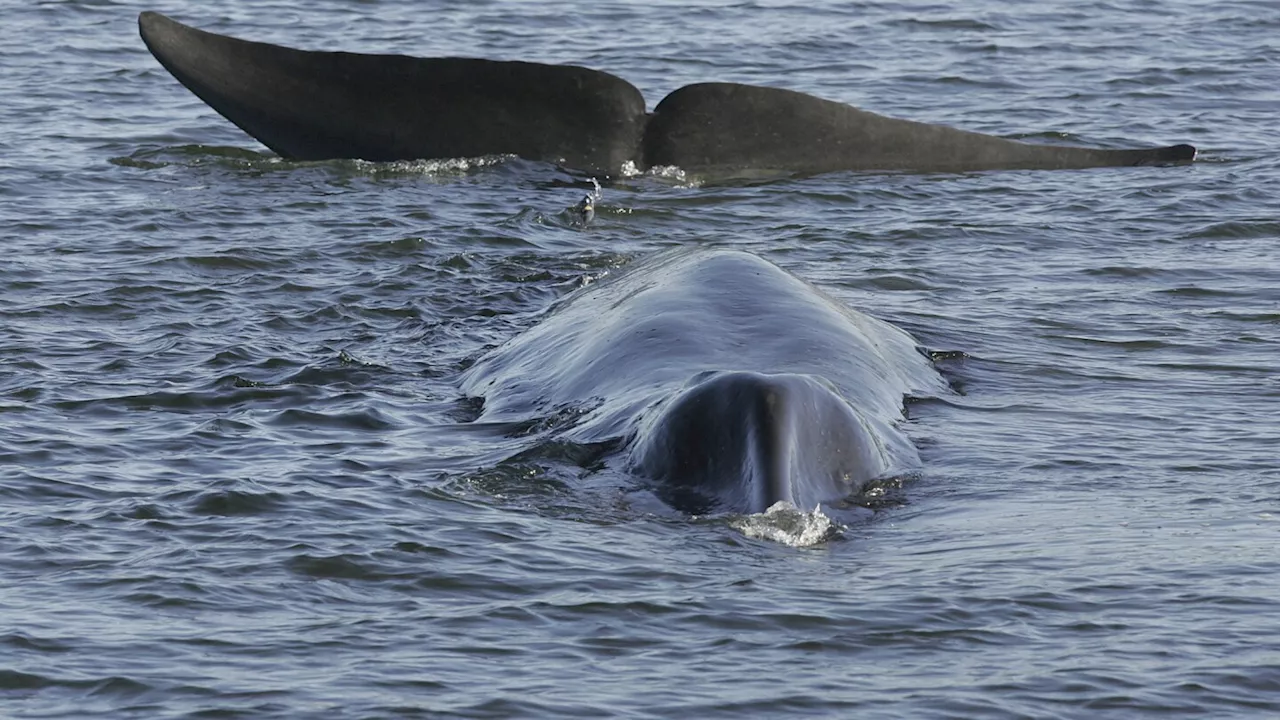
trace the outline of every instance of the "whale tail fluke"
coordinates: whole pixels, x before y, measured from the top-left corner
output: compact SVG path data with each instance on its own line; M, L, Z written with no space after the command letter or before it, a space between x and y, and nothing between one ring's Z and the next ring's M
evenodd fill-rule
M1155 165L1185 163L1194 161L1198 150L1190 144L1178 144L1176 145L1145 150L1116 151L1130 153L1133 160L1132 165Z
M635 87L615 76L581 67L459 58L422 59L403 56L304 51L208 33L182 24L153 11L139 15L139 33L151 52L182 84L225 117L283 157L300 160L347 158L384 161L510 154L600 173L614 172L634 156L646 117L643 98Z
M678 88L659 103L650 117L638 88L615 75L576 66L461 58L434 58L305 51L198 31L152 11L139 15L139 32L150 51L180 82L226 118L285 158L303 160L354 158L376 161L434 159L508 154L605 176L617 174L629 165L639 169L670 165L701 174L815 173L839 170L945 172L1003 169L1048 169L1180 163L1194 160L1195 149L1187 144L1146 150L1113 150L1029 144L941 126L889 118L799 92L729 83L701 83Z
M1172 163L1194 159L1195 149L1189 145L1133 150L1104 150L1072 146L1031 144L953 128L891 118L791 90L726 83L698 83L673 91L656 106L642 143L645 165L675 165L732 173L746 169L809 173L840 170L951 172L1004 169L1058 169Z

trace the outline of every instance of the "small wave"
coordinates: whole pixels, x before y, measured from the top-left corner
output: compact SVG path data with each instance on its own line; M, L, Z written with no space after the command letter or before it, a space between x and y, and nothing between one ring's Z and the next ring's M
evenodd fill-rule
M547 461L567 464L586 469L601 468L607 455L617 450L619 443L615 440L590 443L581 443L560 439L553 439L538 444L513 456L510 462L526 462Z
M274 492L258 493L235 490L215 490L199 496L192 509L195 514L221 516L256 515L274 511L283 502L283 495Z
M918 28L932 30L969 30L985 32L993 32L1001 29L997 27L979 20L968 18L954 18L932 19L908 18L888 21L888 25L905 28Z
M57 681L44 676L11 670L0 670L0 689L9 691L22 690L34 690L56 685Z
M1280 221L1260 220L1234 221L1212 223L1201 227L1184 236L1191 239L1265 239L1280 236Z
M237 147L190 144L177 146L142 148L128 155L109 158L108 162L116 166L147 170L161 169L172 166L193 167L212 165L257 172L286 171L302 168L326 167L376 178L411 176L441 177L463 175L482 169L501 165L516 159L514 155L497 154L473 157L392 161L381 162L353 159L306 161L291 160L270 154Z
M591 413L594 407L584 406L567 405L555 409L549 413L522 420L515 421L505 425L505 432L508 437L524 437L549 433L553 431L568 429L577 425L580 421Z
M224 381L217 381L211 388L187 391L158 391L136 394L58 401L52 406L65 412L82 412L103 417L141 411L164 411L191 412L234 408L253 403L268 403L286 400L306 400L311 394L308 389L295 386L280 388L265 388L235 376L231 376Z
M704 180L688 173L680 167L672 165L651 167L642 173L636 169L635 164L629 161L623 166L622 173L624 177L636 177L643 176L672 182L681 187L695 188L702 186Z
M903 83L916 83L928 85L938 85L960 87L982 88L1002 90L1017 89L1021 87L1016 83L1000 79L967 77L962 75L942 75L911 73L898 76Z
M193 166L220 162L232 165L245 166L255 164L287 162L275 156L238 147L195 144L188 144L177 146L142 148L127 156L110 157L107 162L118 166L146 170L161 169L172 165Z
M300 428L313 430L330 429L361 431L376 431L397 428L397 423L375 408L345 412L323 412L294 408L290 408L282 411L267 421L270 425L288 428Z
M497 166L517 159L516 155L503 155L499 154L465 158L428 159L405 161L375 162L362 160L332 161L340 164L344 164L372 177L387 177L413 175L436 176L464 175L476 170Z
M1081 145L1086 144L1084 139L1077 135L1072 133L1057 131L1040 131L1038 132L1012 133L1004 136L1009 139L1033 143L1052 144L1056 145L1065 144L1076 144Z
M828 542L843 536L844 527L824 514L820 508L808 512L802 511L789 502L779 501L762 513L742 516L730 520L729 525L749 537L777 542L793 547L810 547Z
M150 686L127 677L113 676L100 679L80 679L60 678L11 670L0 670L0 690L18 691L27 690L39 690L51 687L62 687L83 690L90 696L123 697L134 697L152 690Z
M297 574L316 579L363 580L383 580L389 577L387 573L367 566L371 563L367 557L356 555L346 555L320 556L301 554L287 562L288 567Z
M5 645L22 650L30 650L42 652L57 653L69 652L73 649L71 646L50 638L44 638L21 632L13 632L6 635L0 635L0 645Z
M570 497L571 489L564 479L548 473L544 468L536 464L509 461L498 466L475 471L447 482L444 489L453 495L467 496L476 494L500 502L527 502L531 500Z

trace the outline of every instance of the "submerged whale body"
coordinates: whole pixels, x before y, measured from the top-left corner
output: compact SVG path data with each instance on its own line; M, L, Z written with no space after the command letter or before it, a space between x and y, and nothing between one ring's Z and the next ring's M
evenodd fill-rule
M305 160L344 158L385 161L509 154L597 174L615 175L624 167L676 166L700 174L814 173L841 170L946 172L1004 169L1050 169L1179 163L1194 160L1195 148L1189 145L1123 150L1029 144L942 126L889 118L794 91L729 83L699 83L674 90L647 115L642 94L630 83L607 73L574 66L459 58L435 58L305 51L228 37L191 28L152 11L139 15L140 36L157 60L186 87L236 125L285 158Z
M919 458L899 427L904 395L942 392L945 384L910 336L893 326L844 307L805 282L757 256L739 251L687 250L661 254L571 296L541 322L480 359L463 378L464 393L484 399L480 422L523 422L574 407L584 414L562 437L583 444L623 439L622 467L650 483L656 495L679 510L700 514L710 512L755 513L783 500L807 510L857 494L875 479L913 468Z

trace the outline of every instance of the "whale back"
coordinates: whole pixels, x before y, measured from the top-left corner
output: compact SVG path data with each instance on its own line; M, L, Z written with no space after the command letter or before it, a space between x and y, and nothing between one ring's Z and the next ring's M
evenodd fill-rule
M580 421L565 433L566 439L588 443L624 438L629 442L629 466L679 493L679 485L722 488L684 495L718 506L756 512L767 499L788 499L779 482L807 488L791 497L810 505L815 498L836 499L858 489L873 477L917 463L915 450L900 429L903 395L941 392L944 382L910 336L896 327L846 308L816 288L758 256L739 251L693 249L662 253L570 296L538 324L479 359L463 377L463 391L484 401L479 421L522 422L570 407L581 411ZM717 464L700 475L687 473L692 459L710 452ZM750 414L770 397L780 400L773 415ZM745 494L723 489L737 480L754 489ZM705 429L692 444L680 444L697 427ZM695 411L700 398L714 403Z
M541 407L599 403L603 410L630 409L638 388L656 388L668 393L681 389L691 377L706 371L737 370L761 373L789 372L824 377L842 394L881 412L900 409L902 396L915 388L936 386L937 375L912 338L898 328L845 307L815 287L758 256L741 251L692 249L667 252L639 261L615 277L607 278L564 299L543 321L481 358L463 377L463 390L485 398L484 418L494 420L523 417Z

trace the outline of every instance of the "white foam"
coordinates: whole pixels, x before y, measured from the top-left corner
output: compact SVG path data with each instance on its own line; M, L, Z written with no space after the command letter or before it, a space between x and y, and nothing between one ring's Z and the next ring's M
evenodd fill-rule
M377 162L358 160L351 161L355 168L373 175L384 174L419 174L429 176L462 174L476 169L495 166L516 158L514 155L489 155L485 156L441 159L429 159Z
M650 167L645 171L640 171L634 161L628 160L620 166L620 175L625 178L632 178L646 176L672 181L679 185L689 187L699 187L702 183L701 179L691 176L678 166L671 165Z
M841 536L845 527L822 513L821 507L809 512L802 511L789 502L781 501L771 506L763 513L740 516L729 521L730 526L749 537L767 540L795 547L807 547L826 543Z

